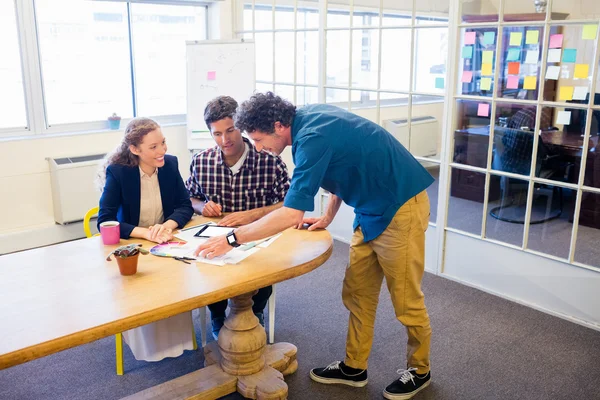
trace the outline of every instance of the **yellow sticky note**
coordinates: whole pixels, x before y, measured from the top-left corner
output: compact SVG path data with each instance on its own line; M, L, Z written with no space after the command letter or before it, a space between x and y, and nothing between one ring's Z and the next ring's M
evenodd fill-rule
M482 54L482 63L484 64L489 63L489 64L493 63L493 51L483 51Z
M510 46L521 46L522 40L522 36L523 36L522 32L511 32L510 35Z
M587 40L595 40L596 38L598 25L586 25L583 27L582 38L582 39Z
M574 74L574 78L583 79L587 79L589 75L589 65L587 64L576 64L575 67Z
M482 66L481 72L482 76L491 76L493 75L492 68L493 70L492 65L491 63L483 63Z
M535 90L537 85L537 80L536 76L526 76L524 79L524 83L523 88L527 90Z
M480 85L481 90L489 91L491 89L492 79L490 78L481 78Z
M559 100L569 101L572 100L574 91L574 87L570 86L562 86L560 89L559 96Z
M539 30L528 30L526 34L526 44L538 44L539 42Z

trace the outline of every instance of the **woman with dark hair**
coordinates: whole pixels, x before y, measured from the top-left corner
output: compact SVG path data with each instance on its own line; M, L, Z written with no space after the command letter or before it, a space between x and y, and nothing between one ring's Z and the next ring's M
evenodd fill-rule
M98 225L106 221L119 221L121 238L126 239L133 237L160 243L173 239L173 229L183 227L192 217L193 211L187 190L179 172L177 158L166 154L167 145L159 125L153 120L146 118L135 118L126 127L124 137L116 150L107 156L98 176L98 184L102 189L98 218ZM193 331L191 311L124 332L123 336L137 360L158 361L166 357L175 357L181 355L183 351L193 349L192 335Z

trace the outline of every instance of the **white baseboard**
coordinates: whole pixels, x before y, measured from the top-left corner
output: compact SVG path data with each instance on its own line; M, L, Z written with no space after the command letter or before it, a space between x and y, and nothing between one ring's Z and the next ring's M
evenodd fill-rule
M85 237L82 221L65 225L53 224L49 225L33 226L29 228L18 231L9 232L0 234L0 255L59 243L79 239Z

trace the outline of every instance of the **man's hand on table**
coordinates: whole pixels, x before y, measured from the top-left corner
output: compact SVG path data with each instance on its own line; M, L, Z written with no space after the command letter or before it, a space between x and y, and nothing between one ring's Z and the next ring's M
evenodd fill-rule
M217 217L221 215L222 210L222 206L219 204L217 204L212 201L208 201L204 206L202 210L202 215L206 217Z
M224 217L218 224L220 226L232 227L245 225L249 224L253 222L259 218L253 210L247 210L249 211L235 212L230 214Z
M313 231L317 229L324 229L331 223L331 219L326 215L318 217L303 218L302 223L297 226L296 225L296 229L302 229L304 224L308 224L308 231Z
M227 242L226 235L218 236L209 239L204 243L198 246L198 248L194 251L194 255L198 257L203 257L208 259L212 259L227 253L234 248Z

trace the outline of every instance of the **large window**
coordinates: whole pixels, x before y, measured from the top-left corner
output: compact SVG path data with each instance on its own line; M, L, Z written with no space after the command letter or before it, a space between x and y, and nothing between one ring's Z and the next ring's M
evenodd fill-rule
M450 131L452 157L450 179L451 184L447 227L458 232L470 234L480 238L589 268L600 268L600 179L596 179L600 131L600 105L598 55L599 44L600 8L595 1L585 6L565 0L553 0L551 9L542 3L505 0L502 8L499 0L485 0L476 6L468 0L462 0L458 23L460 38L458 45L453 104L455 124Z
M22 69L17 23L17 16L13 1L1 1L0 6L0 53L0 131L4 128L16 128L25 129L27 126L27 120Z
M10 136L31 126L30 133L52 133L106 129L108 116L115 113L125 119L137 116L147 116L170 122L184 122L186 109L185 62L186 40L206 40L206 7L199 2L188 1L191 5L170 4L164 1L153 4L130 3L126 1L32 0L14 2L7 0L0 3L0 33L2 33L0 65L0 105L5 112L0 119L0 128L13 128L2 132ZM21 51L27 59L25 75L21 73ZM30 109L26 111L24 93L24 87L28 89ZM28 79L23 84L22 75Z

